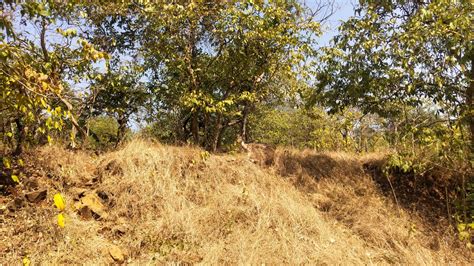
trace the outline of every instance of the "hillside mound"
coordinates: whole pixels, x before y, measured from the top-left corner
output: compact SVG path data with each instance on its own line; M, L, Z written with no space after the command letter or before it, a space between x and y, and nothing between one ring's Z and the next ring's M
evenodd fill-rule
M319 153L276 150L270 163L263 166L246 154L228 155L211 155L196 148L166 146L136 139L117 151L98 156L76 151L70 151L54 146L43 147L29 154L23 182L0 200L0 204L8 204L8 208L2 210L2 233L0 237L0 259L8 264L17 264L26 257L33 263L72 264L130 263L134 264L170 262L201 263L263 263L360 264L377 263L384 264L401 263L406 264L469 263L470 255L456 245L450 233L440 234L415 215L397 206L390 198L384 195L375 181L363 169L364 159L340 153ZM66 201L66 219L64 228L58 228L55 217L58 212L53 206L53 194L61 192ZM47 190L46 199L36 202L22 196L43 189Z

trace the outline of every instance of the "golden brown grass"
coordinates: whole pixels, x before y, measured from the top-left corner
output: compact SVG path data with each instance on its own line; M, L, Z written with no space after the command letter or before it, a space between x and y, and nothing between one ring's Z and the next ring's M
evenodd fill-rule
M4 263L17 263L26 255L35 263L68 264L101 264L113 262L106 250L112 245L118 246L126 253L129 264L154 264L162 262L182 262L212 264L224 263L317 264L435 264L446 263L469 264L469 254L463 254L439 234L435 234L419 219L396 207L390 199L382 195L373 181L362 169L362 160L349 155L338 153L321 154L283 150L276 150L271 168L263 168L249 161L246 155L219 155L203 156L202 151L194 148L166 146L136 139L117 151L96 157L79 152L74 153L55 147L44 147L38 151L47 172L53 171L53 179L44 182L49 186L48 201L42 207L30 206L5 219L7 227L4 246L12 246L2 255ZM100 193L107 208L107 219L83 220L73 208L72 203L82 189ZM51 205L52 194L57 191L63 193L68 203L66 228L58 229L54 222L55 211ZM30 221L34 226L24 225L24 221ZM12 232L15 223L21 224Z

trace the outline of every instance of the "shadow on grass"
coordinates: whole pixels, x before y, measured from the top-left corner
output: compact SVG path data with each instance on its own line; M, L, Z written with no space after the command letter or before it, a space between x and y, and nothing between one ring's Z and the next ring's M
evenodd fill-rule
M363 163L356 158L345 156L334 156L322 153L298 152L285 150L277 152L274 159L274 167L279 175L290 178L296 187L307 192L317 192L318 182L325 179L329 179L342 185L352 187L357 194L368 183L363 183L367 176L380 192L399 206L409 212L418 216L431 226L439 228L441 224L452 223L455 212L455 199L459 196L457 192L460 185L460 179L448 178L439 171L428 172L423 175L416 175L412 172L404 173L396 168L388 177L383 173L384 159L374 159Z
M388 175L383 172L384 164L384 160L377 160L364 163L363 166L365 171L377 184L385 196L394 198L401 207L411 212L415 212L431 225L438 227L441 222L454 223L453 217L456 212L456 202L460 195L459 190L462 182L459 178L453 177L451 173L445 173L439 170L434 170L418 175L411 171L405 173L400 169L392 169Z

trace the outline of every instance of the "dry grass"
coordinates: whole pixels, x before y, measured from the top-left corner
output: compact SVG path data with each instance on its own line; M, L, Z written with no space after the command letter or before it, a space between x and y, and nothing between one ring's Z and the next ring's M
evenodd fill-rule
M464 259L471 256L467 250L459 247L453 232L446 224L440 224L434 229L425 217L419 216L417 212L408 212L400 206L396 205L390 192L382 193L379 185L364 171L363 166L367 161L379 161L386 154L370 154L359 158L355 155L340 153L316 153L309 151L278 150L275 172L289 177L298 189L305 192L311 202L329 218L334 219L343 224L364 241L366 245L376 250L376 256L390 263L426 264L443 263L468 263ZM460 255L457 259L453 254Z
M48 172L54 172L51 179L43 183L49 187L48 202L43 203L42 208L28 206L14 216L5 218L5 238L0 238L0 244L8 247L0 259L9 264L17 263L26 255L35 263L70 264L102 264L113 262L106 252L111 244L121 247L126 253L129 263L142 264L154 264L162 262L182 262L212 264L224 263L317 264L433 264L446 263L469 264L469 257L456 249L442 235L431 235L432 231L419 219L397 209L390 199L383 196L371 178L364 173L361 160L345 154L324 154L277 150L271 168L263 168L249 161L246 155L219 155L203 156L201 150L187 147L174 147L135 140L118 151L95 157L80 152L74 153L55 147L44 147L38 151ZM107 219L83 220L72 207L72 203L82 189L100 194L107 209ZM59 230L54 223L55 210L50 205L54 191L62 191L68 203L66 228ZM15 223L21 224L12 232Z

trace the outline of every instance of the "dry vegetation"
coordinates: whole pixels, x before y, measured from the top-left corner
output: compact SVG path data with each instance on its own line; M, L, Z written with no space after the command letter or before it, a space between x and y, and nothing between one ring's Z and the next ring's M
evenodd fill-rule
M110 251L118 248L129 264L153 264L163 262L216 263L240 263L383 264L437 264L444 263L469 264L472 255L457 246L451 232L441 232L425 222L422 216L399 207L392 200L363 169L364 162L379 160L381 155L372 155L361 158L339 153L316 153L305 151L278 150L270 154L258 153L248 155L209 155L196 148L166 146L136 139L117 151L98 156L64 150L55 146L43 147L30 153L28 173L20 186L7 197L0 197L2 205L12 200L15 196L37 187L49 189L47 199L37 204L29 203L15 211L3 210L0 240L0 260L8 264L19 264L22 258L27 257L34 263L69 264L95 264L114 263ZM52 205L52 195L60 191L65 197L67 204L66 228L58 228L55 222L56 211ZM98 198L103 209L92 211L92 218L75 210L88 195Z

